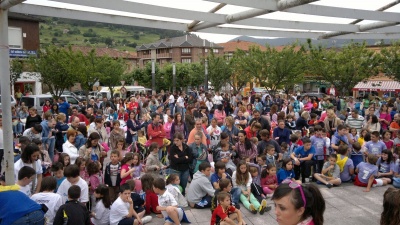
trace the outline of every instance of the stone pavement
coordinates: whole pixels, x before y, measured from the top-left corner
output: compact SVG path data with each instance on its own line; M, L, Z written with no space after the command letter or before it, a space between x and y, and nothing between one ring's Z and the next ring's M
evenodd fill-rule
M326 202L326 210L324 215L325 223L323 224L332 225L344 225L348 224L355 225L372 225L379 224L380 216L382 210L383 194L389 186L372 188L370 192L368 193L363 192L364 188L355 186L351 184L343 184L339 187L334 187L330 189L318 184ZM248 225L262 225L266 224L271 225L277 224L275 217L273 202L268 199L268 205L272 205L272 210L262 215L254 215L242 206L241 210ZM187 208L185 211L192 225L210 225L211 213L209 209L200 210ZM152 213L153 219L148 225L162 225L164 220L157 218Z

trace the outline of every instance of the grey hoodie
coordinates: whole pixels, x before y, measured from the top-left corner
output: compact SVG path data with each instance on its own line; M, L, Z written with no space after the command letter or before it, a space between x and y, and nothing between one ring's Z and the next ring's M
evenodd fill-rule
M194 175L192 181L189 186L187 193L187 198L188 202L195 204L200 202L202 198L206 196L207 194L212 197L213 197L215 191L210 181L206 176L205 174L199 171L197 171Z

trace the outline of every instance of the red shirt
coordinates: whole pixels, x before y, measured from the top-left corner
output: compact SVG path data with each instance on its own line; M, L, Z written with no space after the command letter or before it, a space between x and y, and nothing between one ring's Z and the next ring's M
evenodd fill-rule
M43 113L44 113L51 109L51 104L50 106L44 105L43 106Z
M149 141L152 143L156 142L160 148L163 146L163 140L166 136L166 134L164 128L161 124L161 123L156 126L152 123L148 125L148 127L147 131L149 137Z
M129 117L128 113L124 112L126 113L118 113L118 120L124 120L126 123L127 121L129 118Z
M89 122L87 118L83 114L79 113L77 117L79 118L80 122L84 122L86 125L87 127L89 124ZM74 115L70 117L69 123L73 122L72 121L73 116L74 117Z
M121 179L121 181L120 185L121 185L125 184L128 180L132 179L132 177L130 173L129 175L124 178ZM122 170L129 171L129 169L130 169L128 164L125 164L121 166L121 172Z
M214 225L218 224L225 219L231 214L235 212L236 208L233 206L229 206L226 212L220 204L215 208L215 209L212 214L211 222L210 225Z
M257 132L253 132L251 129L251 126L249 126L244 129L244 131L246 132L246 136L249 140L250 139L253 137L257 137Z
M134 108L137 108L138 110L138 105L139 107L138 102L130 102L127 104L127 109L128 107L129 111L133 111Z

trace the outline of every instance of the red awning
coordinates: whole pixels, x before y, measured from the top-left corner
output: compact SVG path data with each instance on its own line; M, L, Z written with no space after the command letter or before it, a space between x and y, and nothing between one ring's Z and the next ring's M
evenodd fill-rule
M353 89L355 91L374 91L393 92L400 92L400 82L396 81L365 81L367 82L361 81L363 82L359 82Z

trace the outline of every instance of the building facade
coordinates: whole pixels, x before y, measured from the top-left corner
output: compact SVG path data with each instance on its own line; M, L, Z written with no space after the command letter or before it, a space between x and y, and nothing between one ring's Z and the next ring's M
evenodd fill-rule
M148 63L153 60L161 67L168 63L188 63L199 62L206 57L212 50L215 55L223 55L223 47L216 44L200 38L195 35L191 34L187 34L187 35L179 37L162 39L154 43L146 44L137 47L137 56L139 59L139 67L142 68Z

